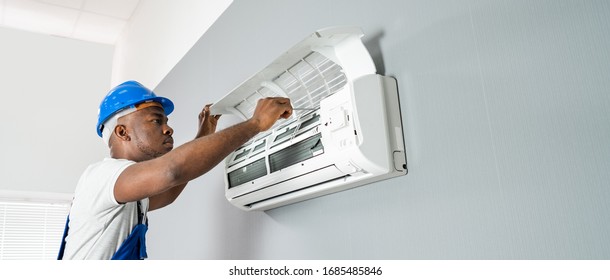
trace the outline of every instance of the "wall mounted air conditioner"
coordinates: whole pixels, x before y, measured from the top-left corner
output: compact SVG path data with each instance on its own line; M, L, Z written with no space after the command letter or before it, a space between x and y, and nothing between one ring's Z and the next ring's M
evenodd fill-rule
M268 131L261 133L227 157L225 161L226 177L226 197L230 203L244 210L265 210L393 177L407 174L406 158L396 82L393 78L378 75L371 57L360 39L364 35L359 28L336 27L317 31L279 57L267 67L243 83L212 106L212 114L236 114L245 120L251 117L259 98L274 96L282 96L290 98L293 107L307 109L294 111L290 119L280 121Z

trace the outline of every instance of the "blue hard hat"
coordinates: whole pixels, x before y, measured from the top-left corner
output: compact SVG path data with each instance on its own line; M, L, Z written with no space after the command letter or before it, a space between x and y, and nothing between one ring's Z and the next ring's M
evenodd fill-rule
M134 107L139 104L146 101L152 101L160 103L162 106L166 115L168 115L174 110L174 105L172 101L166 98L156 96L156 94L138 82L134 81L127 81L110 90L106 96L102 101L99 108L97 127L96 125L97 134L102 137L103 124L116 113L127 108Z

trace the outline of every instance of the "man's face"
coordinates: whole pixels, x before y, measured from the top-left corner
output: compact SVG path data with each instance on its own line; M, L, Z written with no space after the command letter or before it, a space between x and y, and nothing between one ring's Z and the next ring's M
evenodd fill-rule
M173 137L172 139L173 130L168 124L168 119L161 107L152 106L137 111L131 114L127 115L130 128L129 130L132 144L138 149L142 157L142 160L146 160L156 158L165 154L173 149Z

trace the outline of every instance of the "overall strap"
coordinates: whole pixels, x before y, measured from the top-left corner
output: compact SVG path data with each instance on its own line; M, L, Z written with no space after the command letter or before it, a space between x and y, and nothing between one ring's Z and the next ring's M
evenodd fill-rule
M63 260L66 244L66 238L69 232L70 212L69 212L67 216L65 225L62 238L61 237L61 242L60 247L57 258L57 260ZM74 196L71 203L71 207L74 200Z
M138 200L137 203L138 222L138 224L142 224L144 223L148 224L147 219L147 218L144 214L141 208L142 206L140 200Z
M68 234L69 228L69 224L70 218L68 214L67 218L63 234L59 251L57 258L57 260L62 260L63 258L64 253L66 244L66 240L65 240Z
M147 224L146 217L141 209L141 205L140 201L137 201L137 205L138 223L133 229L127 238L126 238L112 257L111 260L139 260L147 258L146 243L145 236L148 228Z

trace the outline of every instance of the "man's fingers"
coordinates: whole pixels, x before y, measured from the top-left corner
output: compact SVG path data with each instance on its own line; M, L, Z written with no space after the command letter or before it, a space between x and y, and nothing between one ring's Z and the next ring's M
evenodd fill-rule
M288 116L290 116L292 113L292 107L290 104L290 100L289 98L281 97L274 97L270 99L274 99L275 103L276 103L285 108L285 111L280 115L283 117L287 115Z

